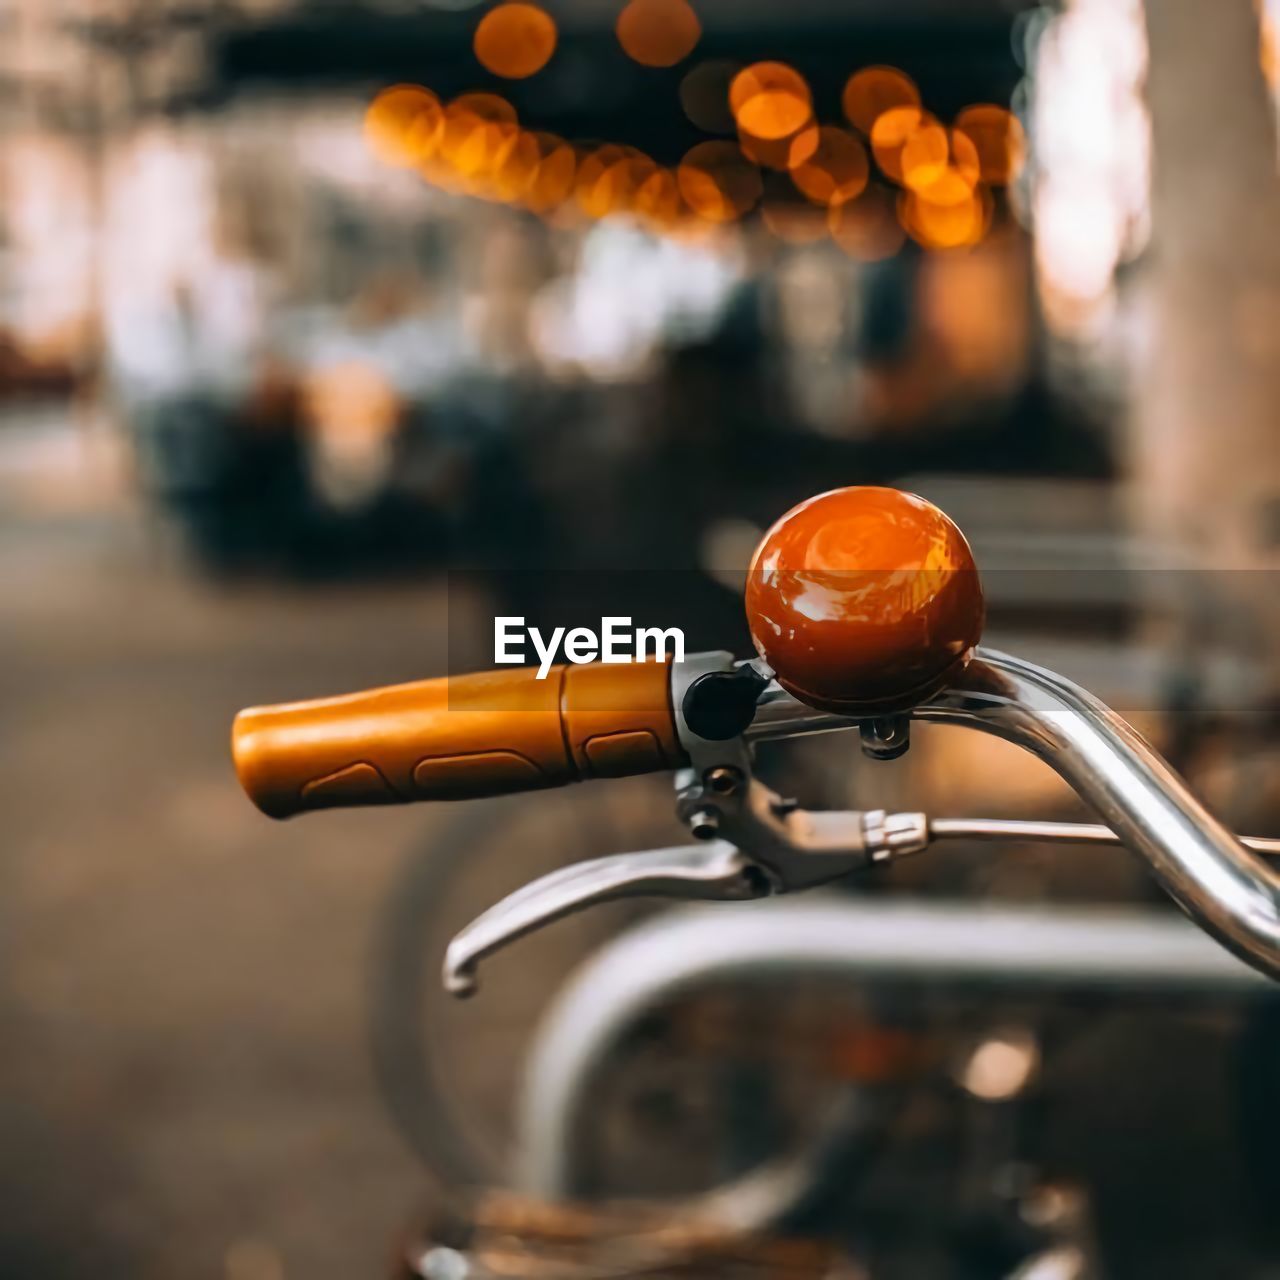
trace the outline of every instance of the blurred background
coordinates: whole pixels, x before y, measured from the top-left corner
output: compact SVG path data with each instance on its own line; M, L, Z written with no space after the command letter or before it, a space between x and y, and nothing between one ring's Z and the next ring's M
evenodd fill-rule
M521 1057L558 983L629 916L600 912L498 959L480 1003L444 1009L432 977L450 929L540 868L678 837L661 784L431 810L340 814L274 827L243 800L228 765L227 726L237 708L487 665L492 613L656 608L702 646L747 649L737 592L759 533L794 502L836 484L901 484L937 501L971 536L991 601L990 642L1063 670L1133 719L1241 831L1277 833L1280 299L1276 4L1246 0L543 0L2 0L0 31L0 740L5 794L0 929L0 1276L269 1279L389 1275L400 1235L472 1181L508 1185ZM901 1087L876 1159L846 1178L854 1275L1002 1275L1016 1248L989 1244L989 1201L1053 1185L1117 1275L1280 1275L1274 1218L1280 1034L1259 994L1071 994L948 995L943 973L927 999L862 982L798 984L785 1010L739 987L688 1000L640 1035L635 1061L603 1095L581 1195L689 1194L811 1124L818 1095L888 1079ZM892 766L826 741L762 762L806 801L1010 816L1081 816L1066 791L1028 758L937 728ZM1144 876L1123 854L959 849L906 868L894 888L976 902L1160 905Z

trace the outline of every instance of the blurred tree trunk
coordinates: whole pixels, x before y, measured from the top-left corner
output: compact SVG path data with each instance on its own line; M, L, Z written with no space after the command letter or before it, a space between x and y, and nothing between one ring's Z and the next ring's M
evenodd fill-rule
M1211 590L1250 610L1270 641L1262 648L1275 655L1274 637L1280 621L1280 576L1227 570L1280 569L1280 205L1275 119L1260 64L1260 23L1252 0L1146 0L1149 47L1148 95L1153 129L1153 245L1144 271L1148 323L1136 383L1130 440L1133 508L1141 532L1212 571ZM1273 675L1280 673L1280 659L1268 656Z
M1137 509L1148 530L1181 544L1214 566L1254 566L1275 558L1278 531L1266 508L1280 499L1280 424L1276 419L1280 385L1280 197L1274 117L1260 66L1258 18L1252 0L1147 0L1150 57L1148 91L1154 141L1153 246L1147 272L1149 340L1136 388L1133 441Z

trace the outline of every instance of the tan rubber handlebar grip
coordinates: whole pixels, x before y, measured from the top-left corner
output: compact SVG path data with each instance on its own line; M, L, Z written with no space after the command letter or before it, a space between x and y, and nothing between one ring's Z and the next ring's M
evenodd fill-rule
M246 709L236 717L231 738L235 768L246 793L263 812L278 819L314 809L481 797L551 787L595 777L616 777L672 769L683 763L671 704L669 667L664 661L632 664L555 667L540 681L532 668L436 679L315 701Z

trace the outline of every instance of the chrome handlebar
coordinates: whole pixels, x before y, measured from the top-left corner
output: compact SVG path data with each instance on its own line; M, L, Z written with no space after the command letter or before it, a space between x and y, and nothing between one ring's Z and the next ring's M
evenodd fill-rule
M1011 741L1045 761L1094 809L1119 840L1147 861L1160 883L1187 914L1242 959L1273 978L1280 978L1280 874L1254 856L1194 795L1158 753L1118 715L1079 686L1047 670L1003 654L982 652L956 685L920 711L920 719L969 725Z
M444 983L456 995L471 993L478 960L539 927L596 902L633 895L734 899L797 891L922 850L941 838L1020 839L1124 844L1143 857L1165 889L1188 915L1239 957L1271 978L1280 978L1280 874L1254 853L1280 853L1280 840L1240 840L1200 803L1162 758L1122 718L1077 685L1045 669L999 652L981 649L953 683L911 711L909 719L964 725L1017 744L1050 765L1097 813L1105 826L977 819L929 819L924 813L810 812L784 800L750 775L750 744L761 741L858 727L871 754L899 754L909 741L906 717L892 722L853 719L811 709L771 682L758 697L754 718L739 738L715 742L700 738L681 720L681 741L692 765L676 774L677 810L703 844L602 858L553 873L507 897L459 933L447 950ZM728 654L695 656L673 679L673 705L698 675L732 665Z

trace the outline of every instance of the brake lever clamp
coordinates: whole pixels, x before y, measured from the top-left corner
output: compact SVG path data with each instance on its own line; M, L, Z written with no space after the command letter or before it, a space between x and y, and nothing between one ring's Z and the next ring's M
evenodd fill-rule
M695 835L709 825L720 838L730 841L761 867L780 894L802 890L925 848L930 838L923 814L886 815L884 811L818 811L805 809L782 797L748 773L729 766L712 766L699 774L685 769L676 775L677 813L688 822Z

